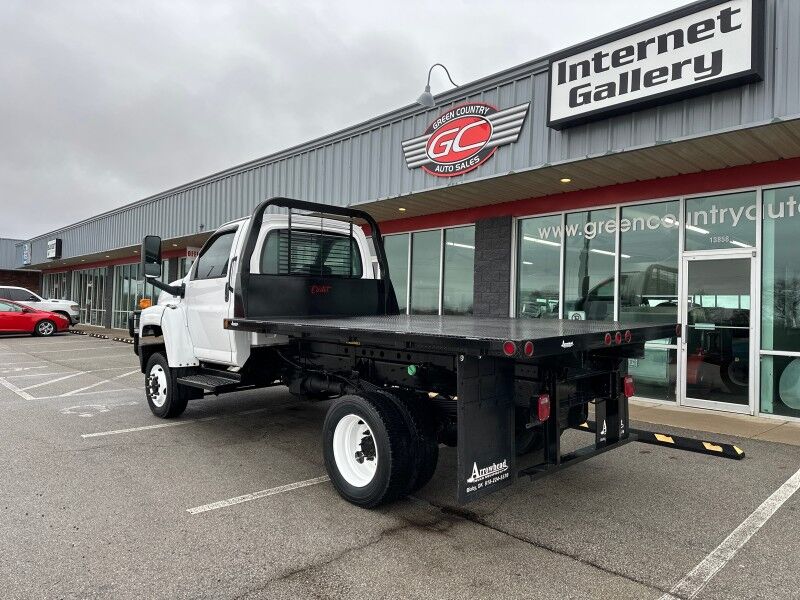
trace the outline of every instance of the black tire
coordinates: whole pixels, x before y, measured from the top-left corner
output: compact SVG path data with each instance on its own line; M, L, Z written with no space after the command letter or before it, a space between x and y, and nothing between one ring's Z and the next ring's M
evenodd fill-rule
M52 320L48 319L44 319L36 323L33 334L34 336L43 337L48 337L53 336L57 329L55 324Z
M384 396L376 394L346 395L333 402L328 411L323 426L323 454L327 472L335 488L344 499L362 508L372 508L395 500L407 493L412 470L411 449L411 437L404 418L396 404ZM346 420L354 421L353 417L357 417L359 423L364 424L369 428L376 455L375 471L370 480L363 485L355 485L347 481L336 461L334 447L334 439L337 426ZM360 462L364 462L363 453ZM347 469L346 464L341 467Z
M174 418L180 416L186 408L189 397L186 389L176 383L176 371L170 368L166 356L157 351L150 356L145 369L145 388L148 404L153 414L161 418ZM163 381L159 376L162 372L164 376Z
M410 480L408 493L416 492L427 484L434 474L438 463L439 452L436 425L432 410L419 395L409 392L398 391L391 396L401 410L411 433L414 458L414 471Z

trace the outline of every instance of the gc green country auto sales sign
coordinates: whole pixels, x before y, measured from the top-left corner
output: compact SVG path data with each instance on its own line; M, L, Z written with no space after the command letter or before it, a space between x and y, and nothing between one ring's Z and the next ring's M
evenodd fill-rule
M655 18L558 54L551 58L549 66L549 111L548 126L558 129L740 84L762 79L764 57L764 0L707 0Z
M467 103L452 107L437 117L426 129L422 135L401 142L408 169L420 168L433 176L450 177L462 175L475 169L488 160L499 146L516 142L525 121L530 103L525 103L502 110L485 103Z

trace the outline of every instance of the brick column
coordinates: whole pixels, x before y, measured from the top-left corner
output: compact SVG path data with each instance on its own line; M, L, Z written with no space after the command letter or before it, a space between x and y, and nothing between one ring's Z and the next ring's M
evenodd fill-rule
M475 316L496 317L508 317L510 308L512 232L513 219L509 216L480 220L475 223L474 300L474 312Z

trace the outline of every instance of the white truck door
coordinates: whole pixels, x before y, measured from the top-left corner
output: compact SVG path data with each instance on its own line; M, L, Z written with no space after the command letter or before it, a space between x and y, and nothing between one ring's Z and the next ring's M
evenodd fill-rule
M232 365L232 355L231 332L223 328L223 319L228 316L229 306L233 301L233 294L226 300L226 288L231 260L234 255L239 229L239 225L216 232L203 248L191 270L186 286L185 301L187 316L187 325L197 359Z

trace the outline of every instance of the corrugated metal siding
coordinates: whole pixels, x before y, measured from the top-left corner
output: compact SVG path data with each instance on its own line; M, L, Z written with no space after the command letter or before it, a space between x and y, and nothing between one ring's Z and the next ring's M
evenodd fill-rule
M339 205L353 205L447 187L548 165L656 145L660 142L756 125L778 118L800 117L800 3L795 0L767 0L765 81L625 115L558 132L546 128L547 82L547 59L541 59L467 85L438 97L438 108L424 111L413 105L309 143L223 172L32 240L32 263L44 262L47 238L62 237L64 258L137 244L145 234L156 233L166 238L211 230L224 222L248 214L259 200L276 194ZM455 180L431 177L419 169L407 170L399 142L420 134L447 106L467 101L485 101L503 107L531 101L531 111L517 143L503 147L484 166Z
M19 261L17 259L17 251L16 246L22 242L22 240L4 238L0 238L0 269L11 269L17 267L20 262L21 264L21 251Z

